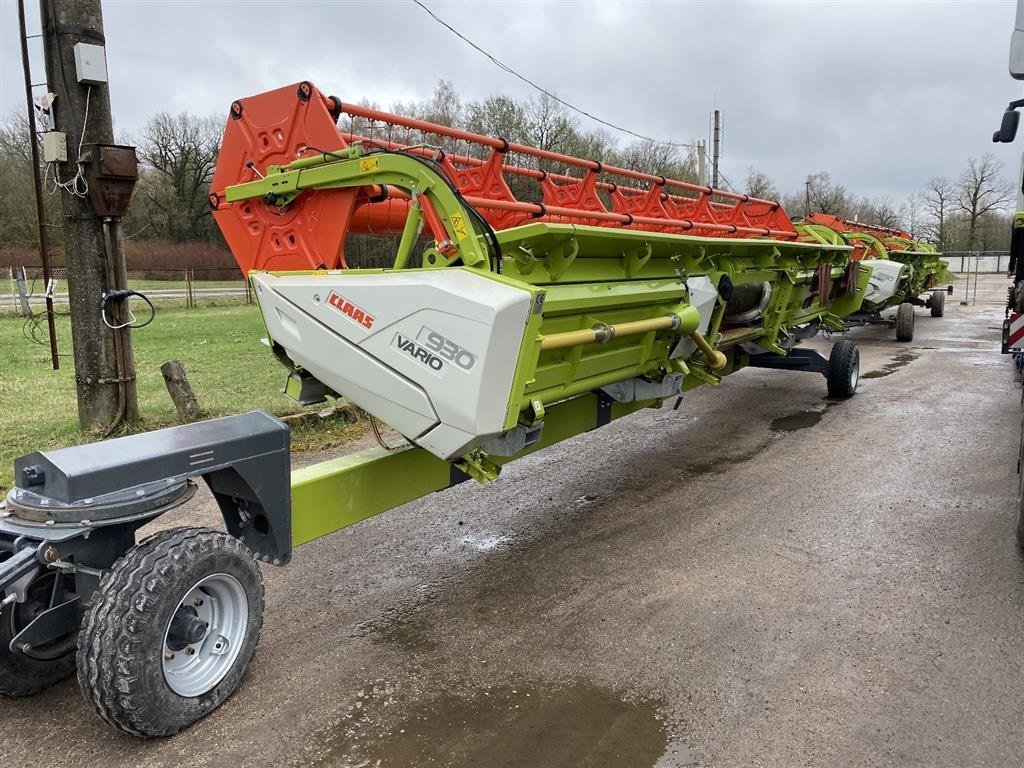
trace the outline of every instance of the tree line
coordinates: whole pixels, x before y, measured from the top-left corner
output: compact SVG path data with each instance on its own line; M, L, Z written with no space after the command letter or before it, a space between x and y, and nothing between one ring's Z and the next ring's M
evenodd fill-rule
M750 167L738 192L781 201L791 217L821 211L872 224L903 229L936 244L942 250L1003 250L1009 246L1009 212L1015 191L997 158L989 154L969 159L958 178L934 177L903 200L862 197L835 180L826 169L808 174L802 189L781 192L768 174ZM463 102L450 82L440 81L426 100L391 104L392 112L560 153L594 159L603 163L696 183L699 161L694 147L641 140L621 144L605 130L586 130L564 105L544 94L521 100L498 94L479 101ZM120 141L137 145L141 172L124 228L128 241L224 246L207 201L225 117L160 113L152 117L136 136L122 136ZM25 115L11 114L0 127L0 219L0 249L35 248L36 238L28 125ZM409 144L424 139L412 133L343 117L341 130ZM55 195L47 195L46 220L54 244L61 243L59 205ZM354 245L355 262L371 261L389 245L362 239ZM547 160L515 159L547 171L571 171ZM515 187L529 182L520 178L509 180L517 196L530 200L530 190ZM441 144L449 152L460 148Z

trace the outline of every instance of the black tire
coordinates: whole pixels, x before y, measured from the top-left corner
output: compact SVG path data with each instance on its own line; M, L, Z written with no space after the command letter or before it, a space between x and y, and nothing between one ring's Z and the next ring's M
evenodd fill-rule
M20 697L32 695L64 680L74 674L76 662L75 655L76 631L47 646L33 649L27 653L10 650L10 642L39 612L55 605L54 596L63 603L65 591L73 586L73 580L54 572L47 572L39 576L28 586L26 602L9 605L0 610L0 697Z
M937 290L932 292L930 307L931 316L938 318L943 317L944 313L944 307L946 292L942 290Z
M915 315L913 305L907 302L900 304L897 310L895 321L896 340L900 342L908 342L913 340Z
M1016 533L1018 544L1024 549L1024 418L1022 418L1021 442L1020 442L1017 468L1018 472L1017 516L1016 527Z
M1024 494L1020 493L1018 495L1018 514L1016 524L1016 535L1019 546L1024 547Z
M829 358L826 376L828 397L844 399L848 398L855 394L860 379L859 356L859 349L854 341L847 339L841 339L833 345Z
M172 735L213 711L233 694L241 682L253 656L262 624L264 593L262 577L252 553L236 538L221 532L199 528L178 528L155 534L127 551L103 578L83 623L78 646L78 677L82 693L103 720L117 729L134 735L152 737ZM164 672L165 645L168 641L171 621L184 607L184 600L205 579L226 576L236 580L244 592L246 611L243 635L239 637L237 655L225 675L204 693L189 698L173 691ZM200 647L208 638L194 643Z

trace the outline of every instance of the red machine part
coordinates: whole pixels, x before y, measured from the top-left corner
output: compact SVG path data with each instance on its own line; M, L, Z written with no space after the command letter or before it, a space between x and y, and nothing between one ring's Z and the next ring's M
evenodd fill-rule
M807 222L825 226L839 232L864 232L880 238L893 237L909 240L913 240L913 236L901 230L858 222L852 222L832 214L820 213L814 213L804 218Z
M410 152L436 161L462 195L495 230L537 221L717 237L798 239L797 231L779 203L578 158L343 102L323 94L306 81L234 102L229 114L210 196L215 218L242 269L294 270L346 268L344 247L347 234L399 234L410 206L405 191L373 185L361 188L306 191L282 212L274 205L252 200L228 205L224 198L224 188L260 177L269 165L286 165L309 147L324 152L338 151L357 141L369 147ZM335 125L341 115L387 128L387 140L341 131ZM518 199L509 186L510 178L530 179L540 192L539 202ZM422 138L414 147L391 141L392 132L403 129ZM466 144L466 154L445 153L427 144L443 141ZM541 170L542 164L580 172L578 176ZM524 164L507 163L509 155L522 156Z

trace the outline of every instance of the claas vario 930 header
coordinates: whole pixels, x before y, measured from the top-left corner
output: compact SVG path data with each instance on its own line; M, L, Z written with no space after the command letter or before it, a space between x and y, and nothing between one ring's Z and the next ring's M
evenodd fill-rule
M171 735L212 710L235 691L252 656L262 621L262 582L255 559L286 565L294 547L465 479L492 481L508 461L667 400L677 405L684 392L750 366L823 373L830 396L850 397L859 382L859 355L852 340L837 341L828 359L796 345L823 330L840 330L861 305L870 278L844 242L806 242L778 203L575 158L344 103L303 82L232 103L210 198L216 221L255 290L272 353L287 367L287 392L306 404L341 395L402 435L408 445L372 448L291 472L287 426L260 411L23 457L15 462L16 482L0 515L0 694L31 694L76 672L86 698L104 720L123 731L144 736ZM176 528L135 543L137 528L189 499L201 478L222 510L227 532ZM392 266L385 269L347 269L345 243L352 234L390 234L399 239Z
M854 249L851 259L861 262L862 268L871 274L861 308L844 319L848 327L867 325L884 325L895 329L897 341L908 342L913 340L915 319L914 306L928 307L932 317L943 317L946 295L953 292L952 284L942 289L934 287L947 275L946 267L935 247L930 243L917 240L910 234L901 230L846 220L832 214L816 213L795 222L801 241L851 245ZM883 316L881 312L892 307L898 308L894 316ZM924 292L929 294L927 298L919 298Z

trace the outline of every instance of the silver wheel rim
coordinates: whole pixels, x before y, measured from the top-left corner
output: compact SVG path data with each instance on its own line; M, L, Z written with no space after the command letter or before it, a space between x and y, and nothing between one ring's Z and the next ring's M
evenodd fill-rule
M855 360L851 374L850 381L850 386L851 392L857 388L859 381L859 353Z
M244 588L236 578L228 574L220 573L206 577L193 586L179 603L165 629L162 658L162 669L165 681L176 694L188 698L198 697L214 688L227 674L235 663L241 650L248 624L248 602ZM180 629L183 621L192 622L193 634L187 643L182 637Z

